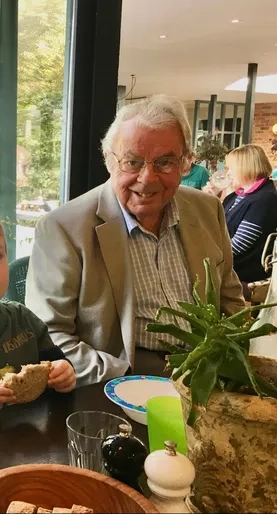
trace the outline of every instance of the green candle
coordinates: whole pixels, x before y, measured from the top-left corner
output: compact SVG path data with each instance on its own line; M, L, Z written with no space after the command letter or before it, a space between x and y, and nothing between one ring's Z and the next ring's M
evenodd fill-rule
M146 404L147 418L149 445L150 452L162 449L164 449L164 442L168 440L174 441L177 445L177 451L185 455L187 452L187 446L184 421L183 420L181 401L179 397L173 397L166 396L162 397L154 397L148 400Z

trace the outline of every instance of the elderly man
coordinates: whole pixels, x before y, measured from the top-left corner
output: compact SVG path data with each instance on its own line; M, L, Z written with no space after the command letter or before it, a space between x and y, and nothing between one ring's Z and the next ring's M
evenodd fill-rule
M241 287L232 267L232 253L222 208L219 199L193 189L179 186L191 149L191 135L185 111L180 101L162 96L155 96L143 102L127 105L120 110L102 142L103 152L110 178L107 182L45 215L37 224L34 247L30 262L27 284L26 303L48 326L52 338L74 365L79 386L123 375L134 366L136 353L143 347L146 357L152 352L161 350L155 334L145 332L145 324L153 319L160 304L176 307L176 300L191 300L192 285L198 273L201 281L198 293L204 296L204 274L203 259L209 256L221 310L229 314L241 309L244 304L241 294Z

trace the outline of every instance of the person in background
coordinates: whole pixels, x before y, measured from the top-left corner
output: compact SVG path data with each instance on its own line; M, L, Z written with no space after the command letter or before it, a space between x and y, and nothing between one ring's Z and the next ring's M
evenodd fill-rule
M187 159L188 164L187 168L183 173L181 180L181 185L189 186L190 187L201 190L205 186L209 180L209 172L204 166L195 163L195 154L193 149Z
M232 150L226 157L225 162L235 191L224 198L223 204L228 230L230 235L234 260L234 268L244 288L245 298L249 300L249 294L247 283L265 279L267 275L261 263L261 257L266 240L269 234L276 231L277 225L277 193L271 178L272 168L263 148L254 144L247 144Z
M205 275L203 259L209 257L219 310L229 315L244 308L241 286L233 269L232 253L222 206L217 198L188 187L178 187L191 155L191 134L185 110L181 101L164 95L156 95L141 102L124 105L117 113L102 142L103 157L111 177L108 181L43 216L37 223L33 250L30 260L26 286L26 305L41 316L48 326L51 337L73 363L76 370L78 386L118 377L135 370L136 362L142 362L140 374L153 373L151 366L161 374L165 366L164 353L156 335L145 331L146 324L155 319L157 310L162 304L177 308L176 300L192 301L192 287L198 274L200 280L199 295L205 299ZM169 324L173 320L168 313L161 319ZM176 340L166 335L165 340L171 344ZM186 320L179 325L189 329Z
M23 305L16 302L6 302L2 301L0 304L0 367L1 369L8 365L14 368L17 373L21 370L21 365L32 364L37 364L41 361L47 360L52 361L52 369L49 376L48 386L53 388L59 392L68 392L75 388L76 382L76 377L74 369L64 355L61 349L54 345L48 333L47 327L39 318ZM7 256L5 234L2 226L0 224L0 298L2 298L7 291L9 279L8 262ZM11 403L17 401L11 390L0 386L0 407L5 403Z

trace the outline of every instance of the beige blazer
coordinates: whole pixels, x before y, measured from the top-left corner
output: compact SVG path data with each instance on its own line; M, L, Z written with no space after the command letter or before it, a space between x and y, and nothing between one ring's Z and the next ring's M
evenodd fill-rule
M48 325L50 334L55 344L59 345L75 367L79 386L123 375L129 366L133 366L135 355L132 274L128 246L128 234L123 216L109 180L102 185L75 199L46 215L36 224L35 241L28 272L26 294L26 305ZM232 268L232 253L222 208L217 198L191 188L181 186L176 194L180 216L180 233L192 281L199 275L200 280L199 293L204 298L204 274L203 259L209 256L222 311L229 313L239 310L244 304L238 279Z

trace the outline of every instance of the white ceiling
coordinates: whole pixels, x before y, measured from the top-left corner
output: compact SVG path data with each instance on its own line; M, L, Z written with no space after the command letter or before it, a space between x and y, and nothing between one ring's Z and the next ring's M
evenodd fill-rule
M119 84L125 85L129 91L131 83L131 74L136 74L136 85L133 91L133 97L140 97L155 93L164 93L178 96L189 103L196 99L209 99L211 94L218 94L218 100L245 102L245 92L223 91L227 85L247 75L247 65L251 62L258 63L258 75L277 74L277 0L123 0L119 78ZM277 95L267 94L256 94L255 102L277 102ZM240 23L232 24L231 19L240 19ZM160 39L159 35L167 35L166 39Z

